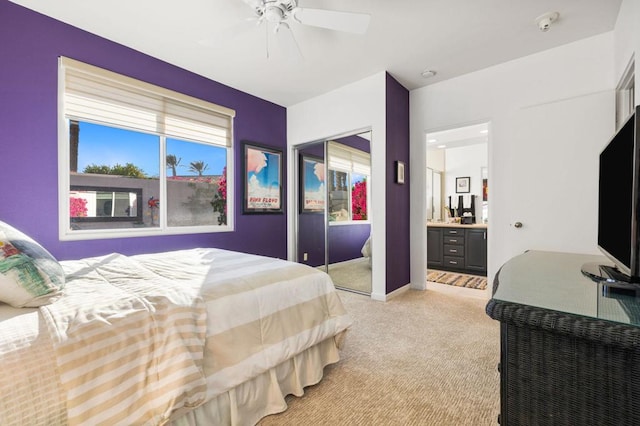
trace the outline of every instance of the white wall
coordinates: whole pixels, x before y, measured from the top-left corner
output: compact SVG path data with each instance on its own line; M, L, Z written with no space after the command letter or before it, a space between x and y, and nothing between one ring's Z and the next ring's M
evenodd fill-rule
M571 251L575 247L582 247L581 251L596 252L593 226L597 212L597 192L593 182L595 156L613 132L614 114L614 35L610 32L411 91L411 188L412 196L411 217L412 287L424 288L426 264L425 172L424 167L426 132L484 121L491 121L488 162L491 208L489 231L488 275L491 280L501 265L525 246L532 234L516 233L512 225L517 219L536 230L536 241L552 241L554 249ZM526 210L532 217L520 218L521 211L513 210L521 200L535 200L534 207ZM549 129L544 124L544 118L559 113L566 113L569 124L554 122ZM527 116L536 120L536 140L527 135L523 125ZM571 130L576 120L581 121L581 131L572 136ZM545 186L539 186L539 176L545 176ZM561 237L553 233L558 229L566 230ZM572 241L562 240L568 231ZM564 183L560 185L548 185L548 181ZM585 175L590 181L580 181Z
M445 152L447 150L441 149L436 150L432 150L428 152L426 166L430 168L437 171L444 172L446 167Z
M487 167L488 161L488 148L486 143L446 149L445 180L445 189L444 191L445 203L448 207L448 196L452 196L452 206L457 207L458 196L463 195L466 208L470 207L470 200L469 195L476 195L476 209L480 207L482 200L482 188L481 167ZM456 177L470 177L470 193L468 194L456 194ZM426 157L429 158L431 152L429 152Z
M385 184L386 162L386 72L381 72L372 76L296 105L287 108L287 138L289 147L288 176L288 188L295 188L293 147L303 143L328 139L333 137L371 129L371 150L372 172L371 180L372 196L371 204L372 236L372 298L379 300L386 300L386 255L385 251L386 243L385 233L386 227L385 209L386 189ZM289 260L295 260L295 194L293 190L288 190L288 238Z

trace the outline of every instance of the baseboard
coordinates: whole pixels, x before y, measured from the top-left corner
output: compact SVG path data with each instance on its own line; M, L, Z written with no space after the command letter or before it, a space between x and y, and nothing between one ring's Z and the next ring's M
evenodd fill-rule
M411 289L411 284L409 283L387 294L371 293L371 297L373 300L385 302Z
M426 280L426 276L425 279L423 283L419 284L410 284L410 286L412 290L416 290L423 291L427 289Z

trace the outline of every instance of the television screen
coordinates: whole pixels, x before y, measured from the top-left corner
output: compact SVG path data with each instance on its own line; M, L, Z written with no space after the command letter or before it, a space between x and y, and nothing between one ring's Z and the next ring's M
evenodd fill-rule
M600 154L599 175L598 230L598 246L616 265L625 274L631 276L637 275L636 249L637 237L636 209L639 185L637 167L637 148L635 142L635 113L625 123Z

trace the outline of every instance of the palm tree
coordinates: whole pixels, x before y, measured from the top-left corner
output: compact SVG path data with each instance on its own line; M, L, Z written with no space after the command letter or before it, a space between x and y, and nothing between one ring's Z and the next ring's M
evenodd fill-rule
M172 171L172 176L175 177L176 175L176 170L179 165L181 161L181 157L179 158L172 154L168 154L166 158L167 167L170 167Z
M77 172L78 163L79 145L79 122L72 120L70 122L70 172Z
M198 174L198 176L202 176L204 171L208 168L208 166L205 162L201 161L194 161L190 163L189 171L190 169L190 171Z

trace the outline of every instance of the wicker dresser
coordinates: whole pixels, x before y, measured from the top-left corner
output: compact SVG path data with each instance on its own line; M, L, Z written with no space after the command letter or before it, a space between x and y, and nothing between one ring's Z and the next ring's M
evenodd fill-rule
M529 251L508 261L501 269L494 282L493 295L486 308L487 315L501 323L501 413L499 419L500 425L640 425L640 300L629 290L620 291L582 276L581 267L586 262L608 263L604 257L564 253Z

